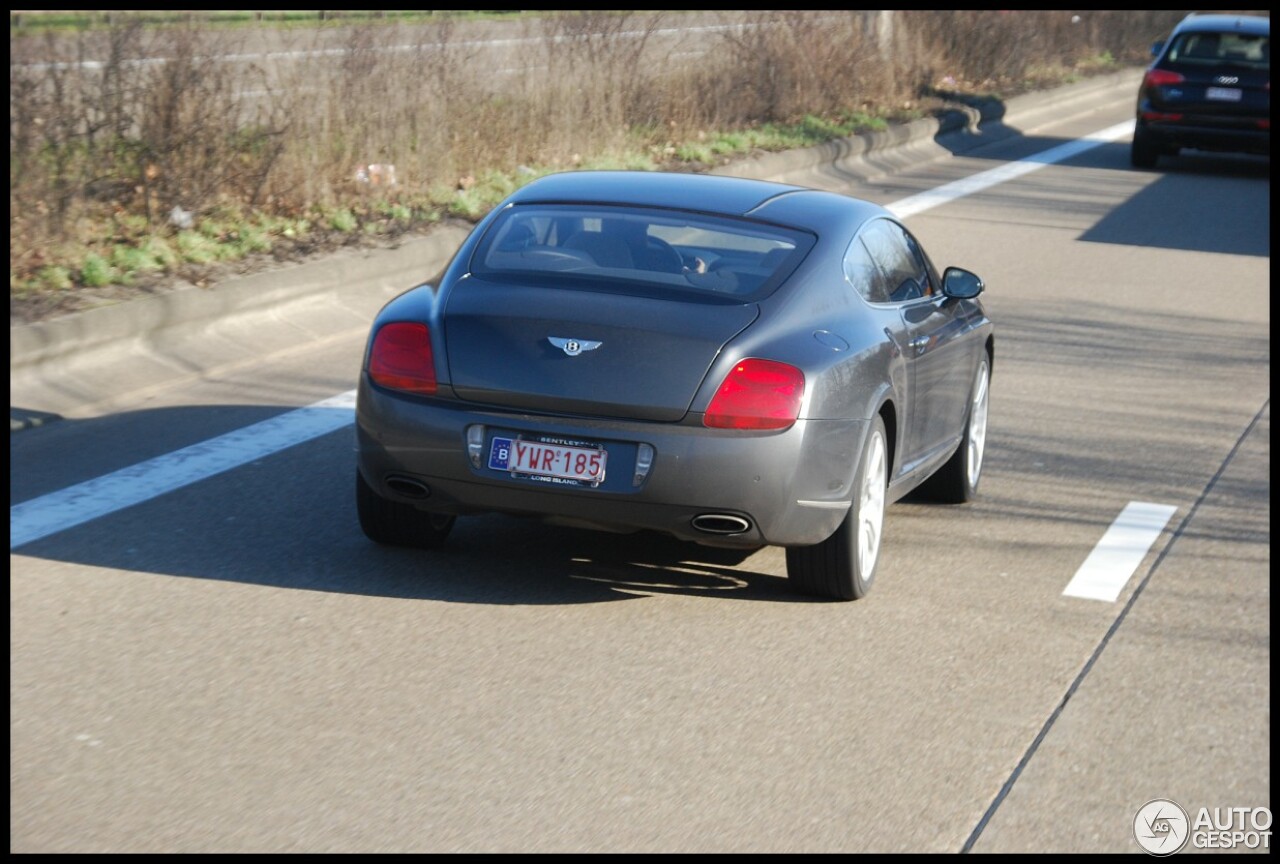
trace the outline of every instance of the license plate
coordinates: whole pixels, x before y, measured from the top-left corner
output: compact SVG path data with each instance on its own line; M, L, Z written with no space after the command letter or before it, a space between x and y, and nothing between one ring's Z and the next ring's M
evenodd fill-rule
M1242 90L1238 88L1210 87L1206 89L1206 99L1217 101L1226 101L1239 102L1242 98Z
M490 469L508 472L513 476L574 485L584 484L597 485L604 480L608 453L603 448L562 444L530 439L493 437L488 463Z

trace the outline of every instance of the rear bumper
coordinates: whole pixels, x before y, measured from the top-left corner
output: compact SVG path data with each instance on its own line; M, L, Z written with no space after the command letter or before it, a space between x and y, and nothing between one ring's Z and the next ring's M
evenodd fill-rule
M1270 155L1270 132L1251 125L1253 121L1242 122L1242 118L1235 118L1232 122L1220 124L1190 118L1182 122L1170 122L1138 121L1136 134L1144 137L1149 143L1162 149L1182 147L1224 152L1247 153L1261 155Z
M358 466L366 481L382 496L434 512L461 515L488 512L533 516L561 523L614 531L654 530L708 545L749 548L765 545L808 545L822 541L836 529L849 509L855 462L869 424L864 421L802 420L783 432L753 433L709 429L695 425L553 417L494 410L450 400L407 397L371 386L363 379L357 402ZM494 434L551 437L603 443L609 453L606 481L598 488L555 485L520 478L489 468L483 455L476 466L467 451L467 428L477 424L485 426L485 453ZM650 444L654 452L652 467L642 480L635 480L637 443ZM732 520L711 521L712 531L699 516L739 517L748 524L744 531L725 530ZM426 495L406 496L398 479L408 478L426 487Z

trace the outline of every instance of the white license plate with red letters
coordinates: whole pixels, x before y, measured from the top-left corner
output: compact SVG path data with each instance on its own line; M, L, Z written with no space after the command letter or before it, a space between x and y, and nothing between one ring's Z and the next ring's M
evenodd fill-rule
M565 480L597 485L604 479L608 453L603 448L520 438L507 438L495 436L492 440L488 463L490 469L505 471L513 476Z

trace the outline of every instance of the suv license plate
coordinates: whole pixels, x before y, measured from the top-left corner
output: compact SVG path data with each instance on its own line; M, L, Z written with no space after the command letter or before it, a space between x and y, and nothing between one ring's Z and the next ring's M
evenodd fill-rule
M488 468L508 472L514 476L525 476L537 478L552 478L596 485L604 479L608 452L600 448L560 445L526 439L513 439L497 437L492 439Z
M1208 87L1206 91L1206 100L1223 101L1239 102L1242 98L1242 90L1237 88Z

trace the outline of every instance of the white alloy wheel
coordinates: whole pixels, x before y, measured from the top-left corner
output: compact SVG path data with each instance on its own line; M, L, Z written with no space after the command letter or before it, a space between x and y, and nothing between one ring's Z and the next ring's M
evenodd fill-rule
M925 496L944 503L964 503L974 500L981 476L988 432L988 415L991 371L990 356L983 350L980 357L967 404L965 423L955 453L919 487Z
M980 477L984 453L987 427L989 385L988 362L985 356L980 363L974 384L966 446L967 450L966 468L969 488L976 489Z
M787 547L786 554L788 579L797 590L805 594L837 600L856 600L866 596L872 584L881 546L884 524L889 457L884 421L877 415L871 421L853 477L851 502L843 520L831 535L821 542L809 546Z
M884 520L887 467L887 457L884 436L879 427L872 430L866 454L866 462L860 494L858 537L857 541L858 569L868 584L871 580L880 548Z

